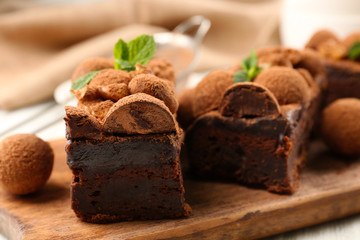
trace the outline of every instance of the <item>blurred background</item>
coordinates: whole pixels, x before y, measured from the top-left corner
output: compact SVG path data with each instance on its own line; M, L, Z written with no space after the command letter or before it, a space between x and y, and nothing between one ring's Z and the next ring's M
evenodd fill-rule
M165 0L75 0L1 0L0 5L0 90L0 109L11 110L51 99L56 86L70 77L73 70L79 62L87 58L97 56L110 56L115 41L120 37L126 40L143 33L153 34L159 32L170 31L180 23L195 15L201 15L211 20L211 28L200 45L201 55L195 71L204 71L236 64L249 53L251 49L282 44L286 46L302 48L311 35L320 28L331 29L341 37L360 28L360 5L358 0L305 0L301 1L291 0L174 0L170 2Z

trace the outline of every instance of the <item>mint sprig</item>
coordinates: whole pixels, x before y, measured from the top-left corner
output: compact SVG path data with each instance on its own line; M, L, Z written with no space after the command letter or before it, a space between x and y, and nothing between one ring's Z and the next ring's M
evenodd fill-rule
M153 36L145 35L141 35L127 43L121 39L119 39L114 48L114 55L115 59L114 68L123 70L128 71L135 70L136 63L140 63L141 65L145 65L153 56L155 52L156 48L156 44Z
M348 55L349 59L353 60L357 59L360 55L360 42L356 42L350 49L348 53Z
M101 70L97 71L93 71L86 74L80 77L73 83L71 88L74 90L78 90L82 88L90 82Z
M121 39L119 39L114 48L114 57L115 59L114 64L114 68L123 70L128 71L136 70L135 65L139 63L144 66L153 56L155 52L156 48L156 44L153 36L145 35L140 35L140 36L132 40L128 43ZM97 71L90 72L78 78L72 85L72 90L78 90L82 88L90 82L101 70Z
M254 50L252 50L251 53L251 55L247 58L243 60L241 64L242 70L237 71L234 75L233 80L234 83L243 82L249 82L251 81L261 72L262 68L257 66L258 62L258 60L256 54Z

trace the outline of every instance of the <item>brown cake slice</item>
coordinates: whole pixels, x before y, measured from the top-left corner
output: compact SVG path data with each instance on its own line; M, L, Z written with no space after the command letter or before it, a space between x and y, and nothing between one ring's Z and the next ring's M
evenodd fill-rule
M192 209L185 203L183 182L179 157L181 147L182 131L178 126L173 114L177 112L177 102L174 96L174 85L172 80L162 79L151 74L151 70L145 67L129 73L121 70L109 69L103 70L94 77L89 84L79 90L73 91L79 102L77 107L66 107L66 129L68 141L66 147L68 165L73 173L73 180L71 184L71 204L74 211L81 220L94 223L105 223L126 220L174 218L189 216Z
M266 67L252 82L232 83L233 73L239 69L235 67L228 70L221 70L211 73L203 79L188 97L194 96L191 101L180 100L180 110L185 113L184 106L191 106L192 111L188 111L183 122L191 122L187 127L185 144L191 171L198 176L209 178L232 180L252 186L263 187L270 191L282 193L294 193L299 186L299 173L305 162L308 137L314 123L320 103L320 86L322 81L321 68L316 69L311 55L293 50L281 48L271 48L258 51L259 64ZM308 71L304 68L309 65L314 67Z
M322 63L326 70L327 86L324 92L324 102L326 106L337 99L350 97L360 98L360 68L359 57L354 59L349 59L349 51L353 45L360 42L360 32L356 32L349 35L343 40L339 39L334 33L326 30L320 30L314 34L306 45L306 48L315 50L322 58Z

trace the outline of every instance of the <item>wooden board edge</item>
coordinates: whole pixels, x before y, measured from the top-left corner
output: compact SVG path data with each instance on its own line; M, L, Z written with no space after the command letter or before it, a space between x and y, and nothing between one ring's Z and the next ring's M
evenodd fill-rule
M191 233L192 229L184 229L180 227L178 230L174 229L170 231L167 230L160 232L147 233L146 235L127 238L130 240L174 239L178 240L193 239L256 239L270 236L302 228L360 213L360 203L358 200L360 197L360 189L359 189L333 196L329 196L322 198L312 199L293 206L261 212L260 210L241 215L229 216L225 224L204 230L195 229L198 231ZM190 227L194 229L195 225Z
M17 239L22 239L24 235L24 229L25 229L23 225L16 217L11 214L6 210L2 208L0 208L0 233L8 239L14 240Z

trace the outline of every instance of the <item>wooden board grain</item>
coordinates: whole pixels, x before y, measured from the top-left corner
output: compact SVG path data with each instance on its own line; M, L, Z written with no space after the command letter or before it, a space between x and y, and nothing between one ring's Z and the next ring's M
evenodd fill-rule
M263 237L355 214L360 212L360 159L343 159L337 158L330 153L322 143L318 142L312 143L309 155L309 163L301 176L301 185L299 191L292 196L269 193L260 189L252 189L232 183L223 183L206 181L186 180L185 185L187 202L193 207L193 215L189 218L169 220L123 222L111 224L90 224L79 221L70 208L69 186L71 179L71 173L66 164L66 158L64 150L65 140L59 140L51 142L56 153L54 170L50 179L44 189L37 193L21 197L14 196L0 190L0 229L9 239L130 239L134 240L147 239L247 239Z

